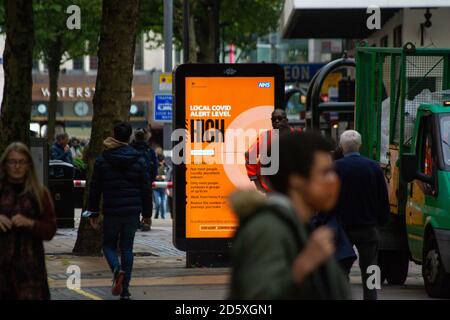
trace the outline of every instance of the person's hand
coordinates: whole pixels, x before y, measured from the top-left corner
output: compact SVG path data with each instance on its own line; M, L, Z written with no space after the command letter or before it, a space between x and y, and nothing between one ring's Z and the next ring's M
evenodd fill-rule
M323 226L312 232L303 250L296 259L294 266L294 278L297 283L301 282L306 276L312 272L333 255L335 251L334 238L334 232L330 228Z
M70 148L67 144L64 148L64 152L68 152L70 149Z
M5 215L0 215L0 230L4 232L6 232L12 228L12 221Z
M97 217L90 217L89 220L91 227L95 230L97 230L99 227L99 218Z
M14 226L18 227L31 228L34 226L35 221L32 219L26 217L21 214L17 214L13 216L11 220Z
M320 264L326 260L333 255L335 250L334 239L334 234L333 230L328 227L324 226L312 232L307 243L306 248L316 260L317 264Z

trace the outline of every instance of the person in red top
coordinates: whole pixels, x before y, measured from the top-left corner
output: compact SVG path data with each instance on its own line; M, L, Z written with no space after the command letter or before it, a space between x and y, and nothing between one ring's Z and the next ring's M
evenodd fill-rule
M0 159L0 300L50 300L50 294L48 285L43 242L51 240L56 232L57 227L53 203L50 194L46 188L39 183L31 155L28 147L18 141L8 146Z
M246 169L248 177L255 185L258 190L264 193L270 192L270 188L265 180L263 175L261 175L261 169L262 165L260 159L260 147L264 145L263 139L267 139L268 152L267 156L270 156L270 149L272 133L272 130L268 130L259 136L256 141L249 149L245 154ZM271 113L271 117L272 129L279 129L279 135L288 132L292 132L297 129L290 127L286 113L283 109L276 109ZM256 162L250 159L252 154L256 154Z

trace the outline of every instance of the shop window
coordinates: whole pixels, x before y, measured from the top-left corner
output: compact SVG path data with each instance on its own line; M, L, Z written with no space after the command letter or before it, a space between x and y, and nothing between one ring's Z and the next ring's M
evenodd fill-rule
M92 70L97 70L98 68L98 57L96 56L92 56L92 54L89 58L89 69Z
M133 102L130 107L130 116L133 117L144 117L145 115L146 103L144 102Z
M73 70L84 70L84 57L73 58Z
M402 25L400 25L395 28L394 27L393 34L393 46L396 47L402 47Z

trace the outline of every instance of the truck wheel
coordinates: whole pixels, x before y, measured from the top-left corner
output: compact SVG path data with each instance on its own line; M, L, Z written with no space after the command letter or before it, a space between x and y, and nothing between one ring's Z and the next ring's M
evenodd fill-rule
M390 285L403 285L407 279L409 264L409 256L408 252L396 250L383 250L379 252L378 264L381 270L381 282L383 283L385 278Z
M441 258L439 250L434 234L431 234L425 241L424 255L423 259L422 270L422 275L424 280L425 286L426 291L429 296L433 298L450 298L450 274L445 272L443 264L441 262Z

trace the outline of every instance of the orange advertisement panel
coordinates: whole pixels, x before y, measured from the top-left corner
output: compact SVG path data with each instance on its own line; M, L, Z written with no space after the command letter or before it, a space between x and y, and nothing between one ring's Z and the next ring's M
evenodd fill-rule
M274 77L185 77L185 104L186 126L188 136L186 168L186 229L186 238L231 238L237 226L237 219L228 204L228 196L238 188L255 188L253 184L249 179L246 172L244 154L256 140L259 134L271 128L270 118L274 107L275 98Z

